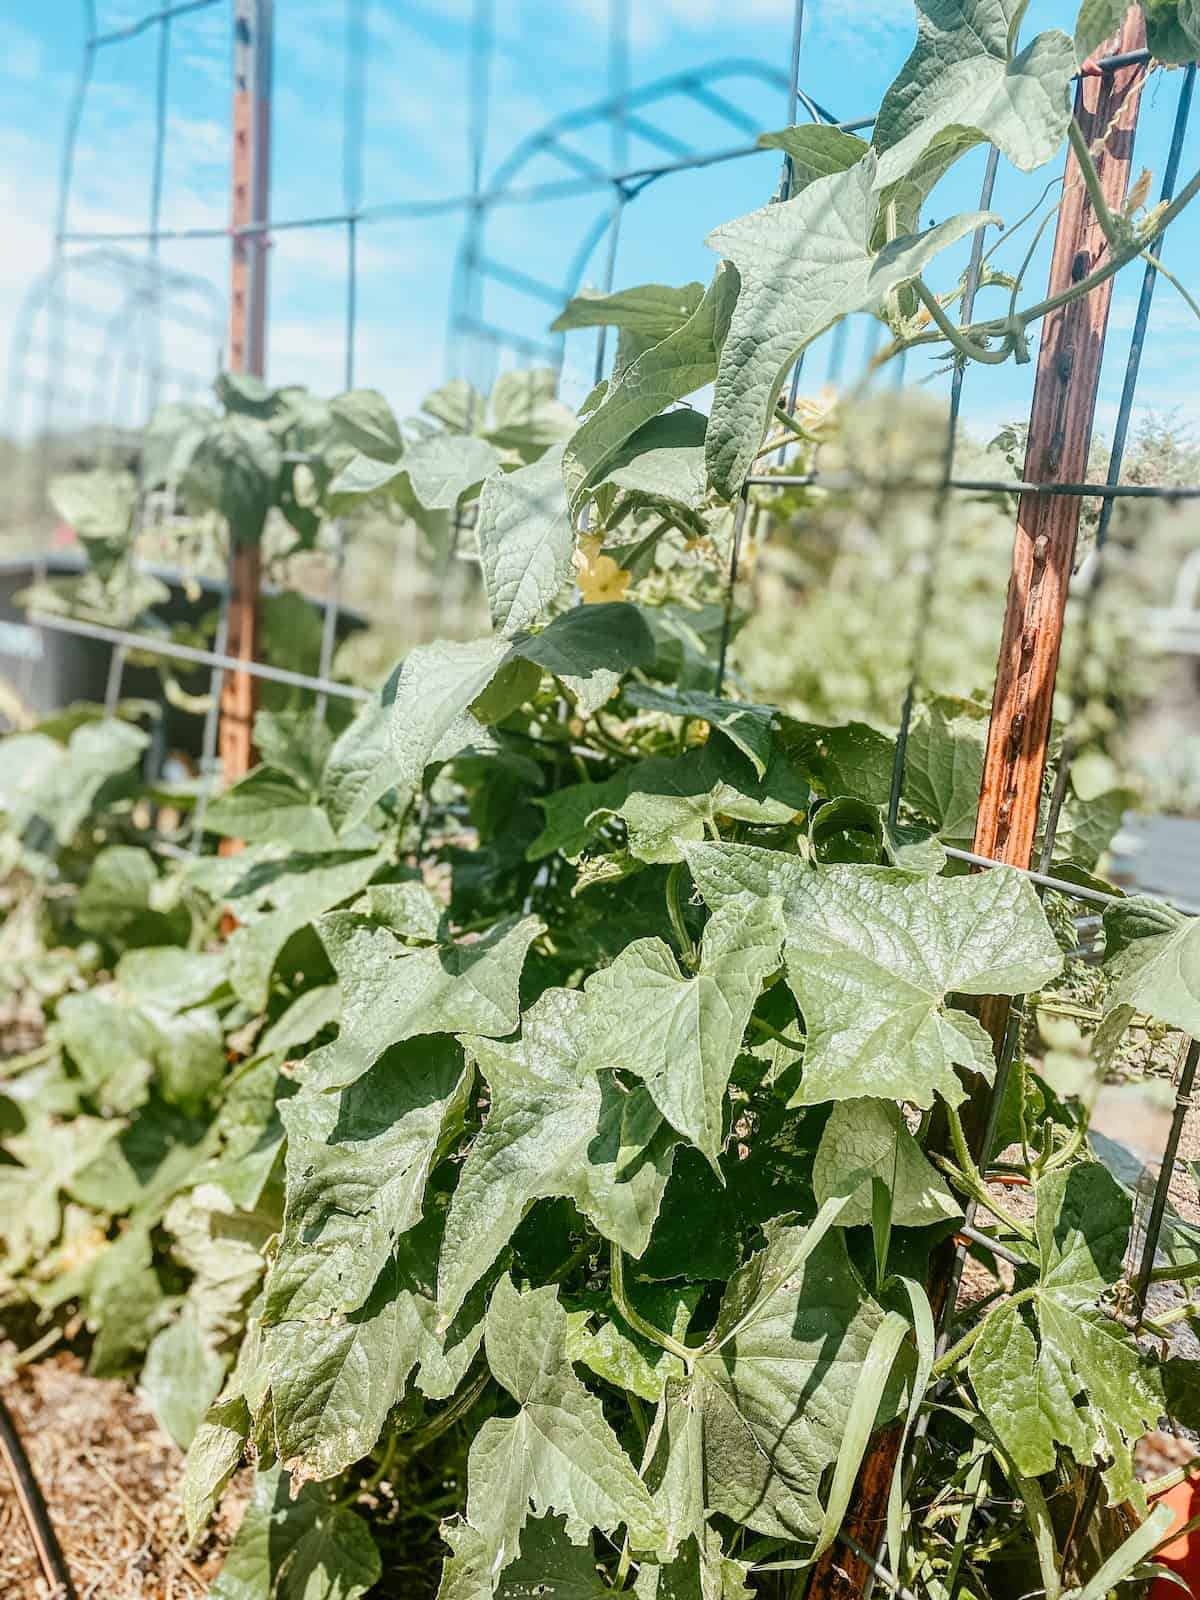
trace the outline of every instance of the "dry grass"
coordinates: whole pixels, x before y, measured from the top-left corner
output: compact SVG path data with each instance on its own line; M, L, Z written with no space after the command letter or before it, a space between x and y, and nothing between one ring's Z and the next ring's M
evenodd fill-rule
M183 1456L156 1424L148 1409L124 1383L87 1377L77 1356L64 1352L21 1370L2 1389L41 1487L80 1600L199 1600L216 1574L246 1503L249 1474L243 1474L228 1490L209 1538L188 1555L178 1502ZM5 1600L51 1600L8 1476L0 1469L0 1596Z

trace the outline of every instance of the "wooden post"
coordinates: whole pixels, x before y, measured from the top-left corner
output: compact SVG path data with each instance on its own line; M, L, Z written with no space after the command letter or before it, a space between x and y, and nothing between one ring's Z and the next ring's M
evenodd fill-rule
M270 103L272 60L273 0L235 0L232 189L232 222L234 229L251 227L256 231L232 234L229 370L263 376L265 371L266 307L270 161ZM253 761L252 733L255 707L255 680L248 672L226 672L222 680L219 749L223 773L227 784L245 775ZM257 545L235 545L230 552L229 570L228 653L243 662L256 659L261 551Z
M974 844L977 853L1021 867L1031 866L1050 729L1052 705L1067 594L1074 558L1081 503L1079 497L1027 494L1020 498L1006 614L1001 642ZM1029 426L1024 479L1033 482L1086 480L1098 380L1114 280L1112 276L1084 297L1048 314L1043 326ZM1119 212L1127 192L1138 109L1146 68L1141 64L1079 79L1075 114L1094 158L1108 207ZM1072 158L1068 163L1049 281L1049 296L1058 294L1099 264L1108 247ZM1101 53L1125 53L1145 46L1144 16L1138 6L1130 11L1119 35Z
M1081 504L1079 497L1028 494L1021 496L974 843L975 852L1024 868L1031 865L1049 737L1053 695ZM1087 295L1049 314L1042 325L1023 478L1029 482L1085 481L1101 360L1114 279L1110 278ZM1086 72L1076 85L1075 116L1091 150L1110 212L1120 210L1125 200L1145 65L1138 64L1107 73ZM1047 297L1067 289L1098 264L1108 248L1072 153L1068 155ZM844 1531L871 1555L881 1542L891 1481L899 1465L900 1425L881 1432L867 1450ZM815 1569L807 1600L861 1600L873 1580L867 1564L850 1550L836 1543ZM931 1255L927 1288L935 1316L940 1316L956 1283L952 1240ZM1103 46L1097 56L1135 51L1145 46L1144 15L1136 6L1128 14L1118 36ZM964 1127L978 1156L991 1094L983 1084L962 1108ZM1011 1006L1007 996L983 1001L979 1014L999 1054Z

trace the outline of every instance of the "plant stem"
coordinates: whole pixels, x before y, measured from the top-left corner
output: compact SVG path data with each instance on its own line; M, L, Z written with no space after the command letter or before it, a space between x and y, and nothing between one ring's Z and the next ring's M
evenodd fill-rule
M763 1034L795 1051L802 1052L805 1047L804 1039L794 1039L788 1036L761 1018L753 1016L750 1025L760 1030Z
M1183 1281L1200 1276L1200 1261L1195 1261L1176 1266L1170 1264L1153 1268L1150 1274L1150 1282Z
M1007 360L1011 349L1011 336L1005 338L1004 344L998 350L990 350L976 343L966 331L956 326L945 314L940 302L926 287L918 277L913 282L914 291L941 332L962 356L987 364L1001 364Z
M1082 1121L1076 1127L1060 1149L1052 1154L1042 1163L1041 1172L1045 1173L1066 1165L1083 1147L1086 1141L1087 1133L1086 1124Z
M959 1341L935 1361L930 1371L931 1381L945 1375L968 1353L992 1318L1004 1311L1034 1299L1036 1289L1029 1288L1020 1291L995 1307L969 1330Z
M958 1168L949 1163L941 1163L953 1181L1006 1225L1019 1237L1029 1243L1034 1243L1034 1234L1028 1226L1005 1209L991 1194L970 1153L958 1109L947 1103L945 1108Z
M406 1455L415 1455L426 1448L460 1420L474 1405L486 1389L491 1376L486 1366L469 1385L460 1392L439 1414L423 1427L406 1436L401 1436L406 1444Z
M1200 1304L1187 1300L1155 1318L1143 1317L1141 1326L1155 1333L1177 1323L1200 1315Z
M686 964L693 967L697 958L696 947L687 929L682 902L681 888L685 866L684 862L676 862L671 866L666 880L665 895L668 913L675 936Z
M1143 258L1155 271L1166 279L1183 299L1194 315L1200 320L1200 305L1183 284L1170 270L1166 268L1162 261L1147 249L1141 252Z
M775 416L794 436L811 443L810 437L804 429L785 408L782 404L777 404L775 410Z
M610 1250L611 1272L610 1288L614 1302L623 1319L636 1331L649 1341L681 1360L690 1373L695 1353L672 1336L656 1327L640 1315L630 1303L626 1295L623 1274L623 1253L619 1245L613 1241Z
M1148 234L1110 255L1108 260L1069 288L1022 311L1018 316L1023 325L1041 319L1052 311L1089 292L1117 272L1130 260L1154 243L1200 191L1200 172L1197 172L1161 214ZM973 326L966 331L971 334L997 330L985 323Z
M1076 119L1073 115L1068 124L1068 138L1097 220L1110 245L1116 245L1120 236L1120 228L1110 212L1098 172L1094 163L1086 140Z
M1143 1487L1147 1498L1151 1500L1183 1482L1200 1470L1200 1455L1159 1478L1146 1482Z
M1016 318L984 320L953 332L973 340L980 337L1010 334L1014 320L1023 329L1064 305L1082 297L1107 280L1156 241L1200 191L1200 172L1197 172L1158 217L1149 231L1120 249L1112 251L1105 262L1070 287L1018 312ZM876 370L888 361L912 348L938 342L944 335L938 332L921 332L897 340L877 353L870 363L870 370Z

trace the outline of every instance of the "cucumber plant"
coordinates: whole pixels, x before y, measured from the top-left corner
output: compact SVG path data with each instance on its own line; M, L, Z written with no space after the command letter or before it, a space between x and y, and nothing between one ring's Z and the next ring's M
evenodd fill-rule
M1092 1600L1142 1576L1166 1525L1134 1474L1133 1446L1165 1413L1192 1425L1197 1363L1139 1341L1124 1320L1136 1171L1087 1140L1095 1079L1131 1021L1200 1034L1198 950L1190 919L1121 900L1108 913L1094 1067L1051 1082L1023 1052L1001 1102L997 1147L1029 1195L1024 1209L999 1197L969 1153L957 1107L996 1066L973 996L1053 997L1075 937L1069 916L1006 866L970 875L946 851L970 838L987 712L971 700L929 696L913 718L899 817L888 807L895 743L868 723L804 723L726 674L723 571L738 497L754 463L800 426L777 402L791 363L839 317L868 310L886 322L894 351L936 341L956 360L1022 359L1037 302L961 327L921 276L934 257L996 219L971 213L917 229L927 193L965 151L986 141L1026 172L1053 160L1070 136L1076 43L1054 29L1019 47L1020 8L928 3L869 145L830 127L785 130L795 195L717 230L712 283L578 297L558 325L618 328L615 369L569 420L543 377L509 378L486 409L465 386L441 392L425 426L401 430L377 395L351 391L331 406L349 453L327 477L327 506L380 495L428 516L435 540L468 508L492 629L479 638L417 647L336 739L308 708L259 716L261 765L207 809L205 830L246 840L242 853L176 859L135 838L129 729L111 719L20 735L0 746L0 784L11 870L63 893L40 902L62 956L42 985L47 1041L7 1070L0 1217L8 1279L48 1310L77 1299L95 1333L94 1370L132 1371L187 1452L182 1507L196 1538L243 1459L256 1462L254 1497L212 1593L220 1599L365 1595L385 1572L369 1513L390 1483L419 1484L446 1510L441 1600L635 1594L643 1600L797 1596L840 1529L871 1433L895 1421L919 1475L896 1474L884 1555L896 1577L936 1595L1030 1592ZM960 1312L940 1350L924 1282L930 1258L974 1202L1011 1272ZM1056 862L1078 882L1091 879L1124 801L1074 799ZM1135 260L1200 187L1200 174L1171 203L1114 228L1112 261ZM1119 1533L1075 1538L1061 1512L1096 1469ZM1170 1212L1160 1279L1196 1275L1200 1232ZM207 500L234 521L228 449L196 445ZM924 1147L933 1114L949 1125L951 1156ZM712 414L674 406L712 383ZM1078 47L1111 26L1088 5Z

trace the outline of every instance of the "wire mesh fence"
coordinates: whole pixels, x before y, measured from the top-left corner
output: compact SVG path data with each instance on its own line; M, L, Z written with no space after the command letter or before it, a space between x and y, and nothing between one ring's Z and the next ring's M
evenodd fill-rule
M796 0L789 70L727 64L630 91L619 47L615 95L546 129L484 180L490 5L477 4L471 99L472 186L462 195L362 205L363 93L368 64L366 0L348 0L342 209L327 215L268 219L228 229L163 229L161 215L170 30L175 19L220 0L190 0L106 33L90 29L65 151L57 236L58 268L43 294L58 320L49 342L63 339L62 282L74 247L146 246L152 264L163 241L254 237L304 229L340 229L345 243L344 378L355 384L360 230L374 223L460 212L466 220L451 321L465 369L479 370L481 349L561 362L562 348L488 323L482 286L495 280L548 307L563 304L600 246L604 291L616 283L622 220L630 203L671 176L760 153L757 143L684 153L646 117L673 94L701 103L743 135L757 132L754 118L715 86L740 79L787 91L789 116L849 131L870 126L871 118L839 119L800 87L804 7ZM896 473L868 481L860 472L789 471L789 450L746 478L734 516L714 693L721 697L732 677L733 624L749 527L782 491L801 489L903 491L928 496L930 533L915 610L902 621L909 642L907 680L897 725L887 822L895 828L905 799L906 759L914 711L925 688L925 659L939 583L953 557L956 507L962 495L997 494L1016 507L1014 575L993 705L983 792L972 849L947 847L947 856L981 872L1002 863L1077 907L1109 907L1119 894L1054 872L1054 843L1079 744L1073 718L1082 702L1096 610L1108 579L1113 510L1122 500L1181 505L1200 498L1200 483L1145 484L1121 481L1166 239L1142 273L1104 477L1093 482L1087 472L1108 307L1103 284L1052 323L1042 337L1023 472L1019 477L976 477L957 469L967 362L953 362L937 481ZM138 231L74 232L66 221L81 112L97 52L157 28L159 51L153 192L148 226ZM323 607L320 661L316 674L296 672L226 651L227 603L211 649L69 616L34 615L36 627L102 641L114 651L106 699L115 707L130 652L171 658L212 672L203 736L204 773L214 784L222 681L232 671L328 697L365 702L368 691L333 675L346 550L344 529L336 526L328 553L332 575ZM486 224L498 207L553 203L580 194L602 196L605 206L558 284L517 272L488 253ZM1133 1281L1132 1324L1141 1326L1200 1051L1191 1040L1178 1067L1171 1127L1147 1206ZM828 1558L813 1581L812 1596L867 1592L874 1579L899 1596L910 1593L881 1561L879 1495L866 1471L863 1491L840 1540L854 1589ZM1078 111L1106 130L1121 116L1131 144L1150 53L1127 38L1080 81ZM1005 1082L1022 1041L1022 1002L983 1011L998 1054L995 1084L972 1106L973 1155L986 1169ZM576 170L582 165L563 135L598 120L613 129L612 165L541 183L522 181L522 170L534 150ZM940 1317L942 1352L966 1251L971 1245L1019 1261L974 1225L973 1203L956 1243L937 1257L929 1292ZM1196 68L1180 72L1158 201L1171 203L1188 141ZM984 228L974 232L961 292L962 319L969 324L984 269ZM1066 260L1071 270L1092 217L1081 193L1075 213L1059 215ZM649 130L670 158L651 166L626 166L627 134ZM150 266L137 292L165 316L179 283ZM1083 503L1099 507L1092 554L1081 578L1073 573ZM1048 792L1043 785L1055 692L1068 710ZM844 322L824 343L825 380L837 385L845 370ZM1066 683L1057 682L1064 617L1079 638ZM997 151L990 150L977 209L988 212L997 179ZM1129 150L1107 167L1118 204L1129 182ZM792 164L787 157L772 202L786 204L791 194ZM603 327L595 345L595 378L604 377L608 353ZM794 416L802 377L799 362L785 390ZM203 799L193 835L198 846L203 829ZM154 385L169 376L151 363Z

